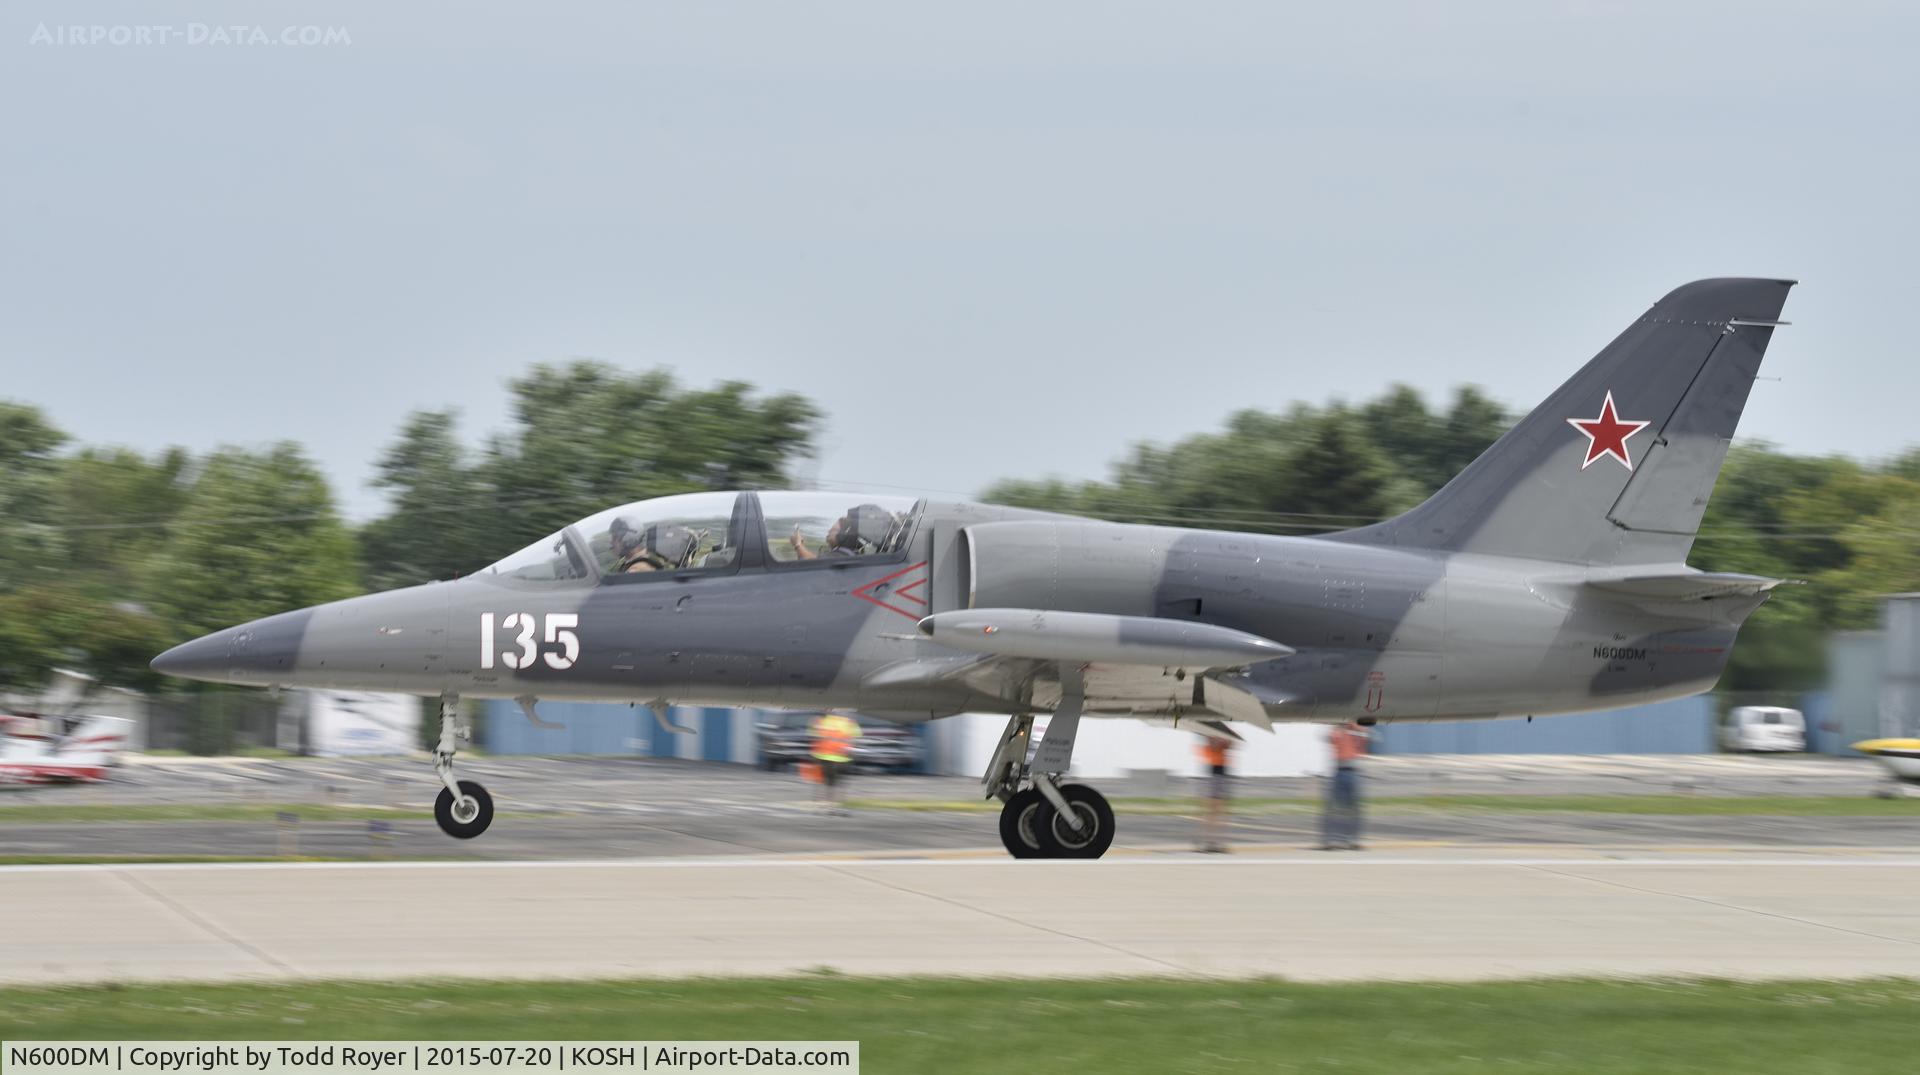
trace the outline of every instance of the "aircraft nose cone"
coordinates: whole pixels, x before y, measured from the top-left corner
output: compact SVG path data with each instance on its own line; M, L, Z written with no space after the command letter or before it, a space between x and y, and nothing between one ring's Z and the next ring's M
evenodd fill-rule
M177 645L157 656L150 663L150 667L158 673L182 678L199 679L209 678L214 672L223 672L227 666L227 647L220 640L221 632Z
M299 610L228 628L173 647L151 660L150 667L162 674L182 678L238 684L269 684L281 681L294 671L301 643L312 610Z

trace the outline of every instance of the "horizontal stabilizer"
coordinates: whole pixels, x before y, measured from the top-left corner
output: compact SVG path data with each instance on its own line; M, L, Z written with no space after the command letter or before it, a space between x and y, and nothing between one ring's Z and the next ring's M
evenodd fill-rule
M1030 609L962 609L931 615L918 622L921 633L948 647L1000 656L1076 662L1098 662L1141 666L1217 668L1242 666L1292 655L1292 648L1250 633L1204 623L1146 617Z
M1674 601L1708 600L1716 598L1754 596L1765 593L1789 581L1745 574L1713 572L1678 572L1658 575L1644 575L1588 580L1585 585L1598 591L1632 597Z

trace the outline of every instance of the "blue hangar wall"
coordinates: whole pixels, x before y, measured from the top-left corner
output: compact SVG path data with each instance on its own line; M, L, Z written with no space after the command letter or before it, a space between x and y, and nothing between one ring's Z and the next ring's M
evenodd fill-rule
M672 706L668 715L674 724L693 729L693 734L676 734L660 726L649 707L543 701L538 705L541 718L564 726L544 729L529 722L514 701L492 700L484 702L480 744L494 754L578 754L648 756L752 764L756 759L755 723L760 710Z
M1372 748L1381 754L1694 754L1715 752L1716 705L1708 695L1599 713L1506 720L1388 724L1376 730ZM531 725L513 701L485 701L480 738L483 748L494 754L586 754L666 757L747 764L757 761L756 722L762 711L752 709L672 707L669 719L694 729L693 735L675 734L660 727L647 707L544 701L539 706L543 719L564 725L556 730Z
M1704 695L1655 704L1596 713L1495 720L1389 724L1377 729L1372 744L1377 753L1399 755L1436 754L1694 754L1715 752L1716 705L1713 697Z

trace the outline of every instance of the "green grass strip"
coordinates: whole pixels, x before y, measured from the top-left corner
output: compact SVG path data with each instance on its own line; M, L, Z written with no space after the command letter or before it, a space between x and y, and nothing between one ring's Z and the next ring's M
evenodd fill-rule
M1547 980L1461 984L1305 984L1274 980L1004 980L846 977L825 973L784 979L712 979L591 982L413 982L148 986L0 989L0 1038L263 1039L858 1039L866 1073L1147 1072L1418 1072L1434 1075L1577 1072L1601 1075L1706 1071L1806 1075L1912 1072L1920 1013L1920 981L1743 983L1719 981Z

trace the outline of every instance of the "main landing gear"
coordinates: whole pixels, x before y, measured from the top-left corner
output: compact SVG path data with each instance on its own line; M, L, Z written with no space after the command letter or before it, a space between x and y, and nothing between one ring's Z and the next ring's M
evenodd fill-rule
M1060 706L1055 712L1030 766L1026 761L1034 717L1030 714L1011 717L983 777L988 796L1003 800L999 829L1004 846L1014 858L1099 858L1110 848L1115 832L1114 813L1103 795L1087 785L1058 783L1068 767L1084 699L1077 682L1065 686Z
M452 764L459 740L470 738L468 730L460 721L457 695L442 695L440 735L433 757L434 770L444 786L435 802L435 819L445 833L459 839L471 839L483 833L490 825L494 812L491 797L479 783L471 781L455 781Z

